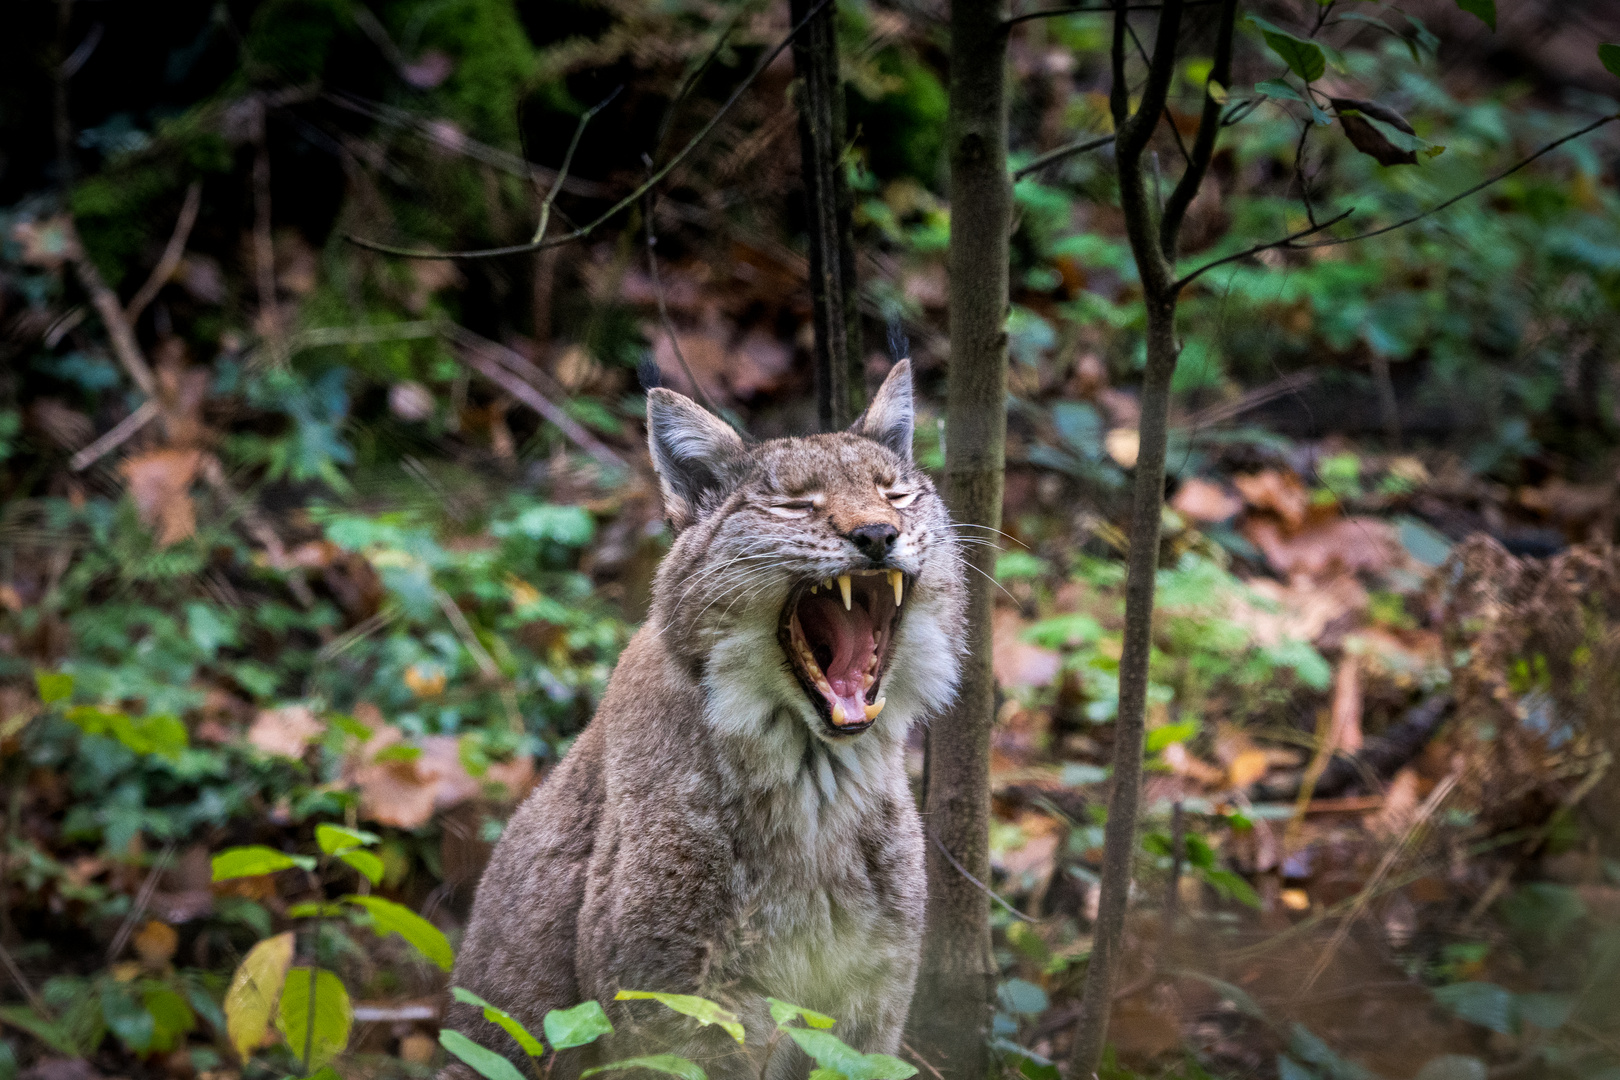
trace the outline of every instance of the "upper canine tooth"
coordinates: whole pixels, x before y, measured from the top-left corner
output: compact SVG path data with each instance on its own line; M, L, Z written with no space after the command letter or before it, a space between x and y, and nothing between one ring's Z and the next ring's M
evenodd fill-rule
M867 721L872 721L880 714L886 703L886 698L881 697L875 702L864 706L864 712Z
M897 607L903 603L904 581L903 573L898 570L889 570L888 575L891 586L893 590L895 601Z
M837 581L845 609L848 611L852 610L852 589L851 578L849 574L838 575Z

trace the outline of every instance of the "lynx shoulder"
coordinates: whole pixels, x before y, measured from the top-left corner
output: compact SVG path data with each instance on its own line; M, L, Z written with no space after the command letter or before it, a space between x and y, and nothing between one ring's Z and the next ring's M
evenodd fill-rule
M923 834L903 768L906 730L950 701L957 681L964 599L961 556L944 504L911 457L913 413L909 362L902 361L849 432L749 443L678 393L653 389L648 402L649 443L675 540L657 575L650 615L619 661L597 714L558 767L512 817L482 879L452 979L539 1031L544 1012L591 998L607 1003L620 988L693 993L719 1000L740 1013L750 1036L742 1049L716 1029L668 1023L658 1007L638 1001L609 1007L619 1033L584 1056L673 1050L697 1060L714 1076L757 1075L770 1024L764 997L777 997L834 1015L844 1040L865 1051L895 1052L915 981L924 908ZM519 1061L518 1047L476 1010L456 1004L446 1023ZM809 1062L791 1046L770 1062L772 1075L801 1074Z

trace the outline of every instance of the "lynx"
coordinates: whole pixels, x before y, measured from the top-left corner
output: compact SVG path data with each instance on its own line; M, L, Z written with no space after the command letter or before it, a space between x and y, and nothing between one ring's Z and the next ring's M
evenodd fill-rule
M629 989L700 994L739 1012L748 1034L745 1046L645 1001L608 1006L618 1032L582 1053L585 1066L634 1053L675 1052L696 1060L715 1077L759 1077L771 1024L764 997L775 997L839 1017L836 1033L861 1051L896 1052L915 982L925 902L923 833L903 765L907 729L950 701L957 681L964 601L962 558L942 500L912 459L913 405L909 360L898 363L862 417L846 432L746 444L727 426L678 393L654 388L648 398L649 447L675 540L657 575L649 618L624 651L595 717L556 768L511 818L482 878L452 978L539 1032L545 1011ZM446 1024L523 1064L517 1045L470 1006L452 1005ZM771 1077L803 1076L810 1060L784 1039L768 1059ZM473 1080L459 1064L446 1071L446 1080Z

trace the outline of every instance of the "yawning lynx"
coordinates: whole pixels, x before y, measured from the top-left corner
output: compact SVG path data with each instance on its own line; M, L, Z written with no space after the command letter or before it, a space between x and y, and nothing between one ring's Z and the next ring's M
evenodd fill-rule
M943 502L911 458L913 410L909 362L901 361L851 431L746 445L731 429L679 394L655 388L647 400L651 451L676 539L658 574L649 618L623 654L596 716L545 782L513 815L482 878L453 979L539 1032L545 1011L628 989L700 994L737 1010L748 1029L747 1047L646 1002L609 1007L619 1034L584 1053L604 1062L629 1053L676 1052L697 1060L714 1076L758 1077L771 1024L763 998L774 996L839 1017L835 1033L860 1050L895 1052L914 985L925 901L923 835L902 761L907 727L949 702L957 679L964 598L962 563ZM446 1023L522 1064L518 1046L473 1008L455 1004ZM809 1060L784 1039L770 1059L771 1076L802 1075Z

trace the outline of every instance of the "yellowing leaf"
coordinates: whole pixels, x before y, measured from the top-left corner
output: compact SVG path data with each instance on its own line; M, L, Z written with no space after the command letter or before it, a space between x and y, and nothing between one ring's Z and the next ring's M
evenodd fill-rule
M287 932L261 941L250 950L236 970L225 996L224 1005L229 1040L244 1063L262 1041L279 997L293 956L294 934Z
M374 896L347 895L341 899L364 909L372 916L373 930L380 936L397 933L432 962L445 971L450 971L454 961L454 952L442 932L431 923L402 905Z
M1259 749L1251 749L1238 754L1228 768L1228 781L1231 786L1241 788L1253 783L1265 775L1268 764L1267 757L1264 751Z
M346 988L335 973L322 969L315 972L305 966L289 970L279 1001L276 1024L296 1057L304 1058L307 1046L309 1070L316 1069L330 1062L346 1048L353 1020L352 1008Z
M408 689L418 697L430 698L438 696L445 690L447 676L443 669L433 665L413 664L405 672L403 678Z
M36 687L42 702L47 706L71 697L74 685L74 677L70 674L49 672L44 670L35 670Z
M451 992L455 1000L481 1008L485 1020L498 1025L514 1039L529 1056L538 1058L544 1054L544 1046L518 1021L507 1012L494 1006L479 996L461 987L452 987Z
M704 1025L712 1024L721 1027L741 1046L744 1042L744 1029L737 1014L725 1009L716 1003L699 996L623 990L616 995L615 1000L652 1000L660 1002L675 1012L694 1018Z
M837 1022L833 1017L767 996L766 1001L772 1018L779 1029L785 1029L796 1019L802 1019L810 1028L823 1029L831 1028Z

